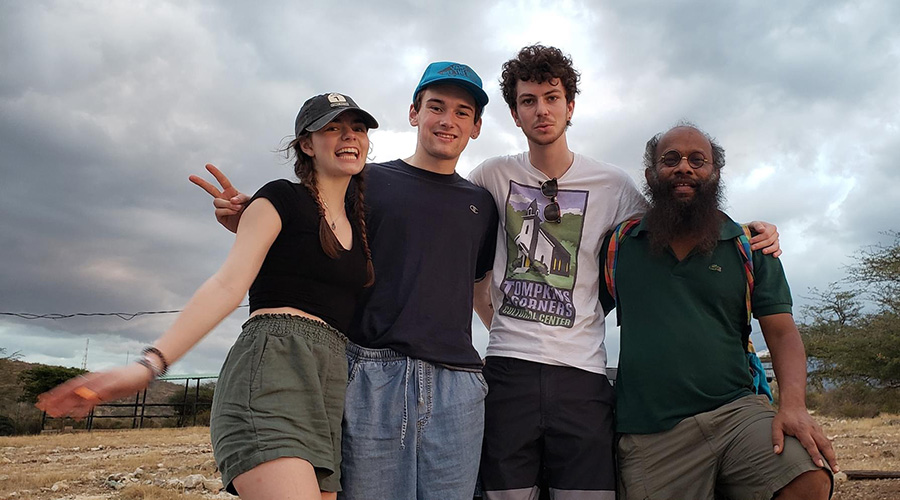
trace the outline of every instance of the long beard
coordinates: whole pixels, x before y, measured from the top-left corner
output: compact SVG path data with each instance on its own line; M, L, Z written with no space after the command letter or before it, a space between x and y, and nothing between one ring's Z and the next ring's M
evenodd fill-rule
M709 254L713 251L718 241L723 215L720 210L723 196L720 186L720 174L716 174L704 181L693 180L696 190L693 197L688 200L679 199L674 196L674 183L690 179L675 177L668 180L662 180L656 175L650 175L644 190L650 201L651 206L644 218L649 234L651 248L654 252L661 253L668 247L671 241L677 238L689 237L697 241L694 249L700 253Z

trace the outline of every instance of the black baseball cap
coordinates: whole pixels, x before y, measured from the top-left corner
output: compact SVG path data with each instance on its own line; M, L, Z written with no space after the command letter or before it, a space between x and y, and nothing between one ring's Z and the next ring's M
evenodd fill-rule
M369 129L374 129L378 127L378 123L372 115L359 107L351 97L340 93L327 93L312 97L306 101L300 109L295 122L295 135L298 137L305 132L316 132L332 121L345 111L354 111L358 112Z

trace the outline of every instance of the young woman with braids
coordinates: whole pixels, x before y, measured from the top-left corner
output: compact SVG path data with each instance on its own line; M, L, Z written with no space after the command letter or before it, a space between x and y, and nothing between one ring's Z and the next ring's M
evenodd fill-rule
M346 337L341 333L351 321L357 296L374 278L363 213L363 185L361 174L369 148L367 129L378 127L376 120L346 95L334 93L312 97L303 104L295 123L295 137L286 150L296 158L294 171L301 183L279 180L268 183L258 191L242 215L235 243L222 267L199 288L171 328L132 365L71 380L41 396L37 406L53 416L85 416L95 404L128 396L144 388L238 306L249 288L251 315L223 365L212 405L211 430L214 453L227 489L243 498L315 499L335 498L340 486L341 426L347 378Z

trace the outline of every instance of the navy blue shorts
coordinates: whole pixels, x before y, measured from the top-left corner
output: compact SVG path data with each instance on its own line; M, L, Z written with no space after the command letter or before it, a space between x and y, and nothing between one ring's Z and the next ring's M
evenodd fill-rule
M535 498L539 487L549 488L556 498L567 498L566 492L571 492L580 499L614 499L616 487L614 427L614 391L605 375L585 371L577 368L549 365L505 357L488 356L483 371L489 390L485 403L485 430L480 474L484 498L518 499Z

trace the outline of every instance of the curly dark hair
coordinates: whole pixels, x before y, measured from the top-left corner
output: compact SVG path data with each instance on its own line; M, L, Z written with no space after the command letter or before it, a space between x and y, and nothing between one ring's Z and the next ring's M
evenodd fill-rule
M529 81L539 83L558 79L564 88L567 102L572 102L579 92L578 85L580 78L580 73L574 69L571 57L565 54L558 48L536 44L522 48L515 58L509 60L503 64L500 82L503 97L511 110L515 110L517 94L516 88L519 81Z
M646 144L643 159L643 163L646 169L652 172L656 172L656 164L658 159L657 152L657 147L663 135L676 128L683 127L692 128L704 136L709 142L711 146L712 156L711 162L716 171L721 170L725 165L725 150L713 137L689 121L681 120L666 131L658 133L649 139Z

